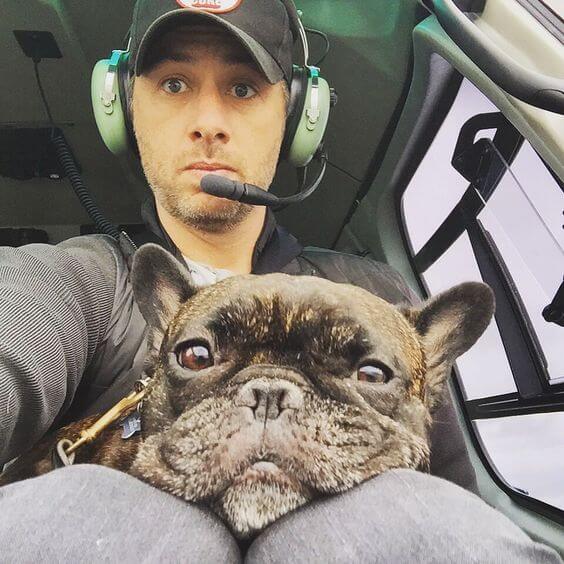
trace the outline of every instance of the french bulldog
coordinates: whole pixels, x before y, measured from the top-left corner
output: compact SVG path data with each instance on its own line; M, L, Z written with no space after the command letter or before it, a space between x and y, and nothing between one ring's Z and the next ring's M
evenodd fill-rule
M320 496L341 492L393 468L429 469L429 428L455 359L473 345L489 324L494 308L493 292L483 283L469 282L457 286L416 307L396 307L362 289L314 277L279 274L234 276L206 288L196 289L185 267L160 247L148 243L135 254L131 277L135 299L150 329L150 349L144 373L149 378L148 393L141 407L141 432L125 440L118 425L106 429L95 442L77 451L76 463L97 463L121 470L185 500L210 506L240 538L250 537L286 513ZM53 469L51 451L61 437L73 439L96 418L89 418L61 429L11 465L0 479L0 485Z

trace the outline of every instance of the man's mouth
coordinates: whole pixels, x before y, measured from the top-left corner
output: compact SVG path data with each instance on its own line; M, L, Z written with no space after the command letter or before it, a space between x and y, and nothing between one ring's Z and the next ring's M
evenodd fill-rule
M200 162L192 163L183 170L201 178L202 177L208 174L215 174L230 177L234 177L236 171L229 165L222 163L208 162L202 161Z

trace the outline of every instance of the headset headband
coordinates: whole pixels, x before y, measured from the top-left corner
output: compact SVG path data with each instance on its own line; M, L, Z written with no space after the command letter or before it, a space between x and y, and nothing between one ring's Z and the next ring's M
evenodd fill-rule
M280 156L296 167L302 167L308 164L321 144L327 124L331 100L331 94L327 82L320 76L318 67L309 66L309 47L304 26L295 7L286 0L282 0L290 21L290 29L295 37L300 40L303 57L303 66L294 65L290 89L291 108L286 125L285 135ZM124 50L114 50L110 58L97 62L92 75L92 101L97 125L105 144L112 153L119 155L132 151L137 152L136 143L129 119L129 102L127 92L130 79L129 59L132 39L131 27L126 36L128 47Z

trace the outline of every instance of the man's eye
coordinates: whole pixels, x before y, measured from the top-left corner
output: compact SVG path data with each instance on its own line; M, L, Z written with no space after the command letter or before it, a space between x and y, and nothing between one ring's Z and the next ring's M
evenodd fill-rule
M231 93L236 97L241 99L250 98L256 95L256 90L248 84L243 83L239 83L234 85L231 89Z
M202 370L211 366L214 364L213 357L209 348L207 345L202 343L186 342L178 347L176 351L178 363L184 368L195 371Z
M162 85L166 92L173 94L178 94L176 93L183 92L187 88L186 84L180 79L176 78L171 78L164 81Z

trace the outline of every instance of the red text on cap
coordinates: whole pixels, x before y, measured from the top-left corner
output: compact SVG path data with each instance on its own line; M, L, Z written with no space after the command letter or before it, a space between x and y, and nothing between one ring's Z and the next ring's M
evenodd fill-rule
M181 7L197 9L214 13L222 13L231 11L238 7L242 0L177 0L177 2Z

